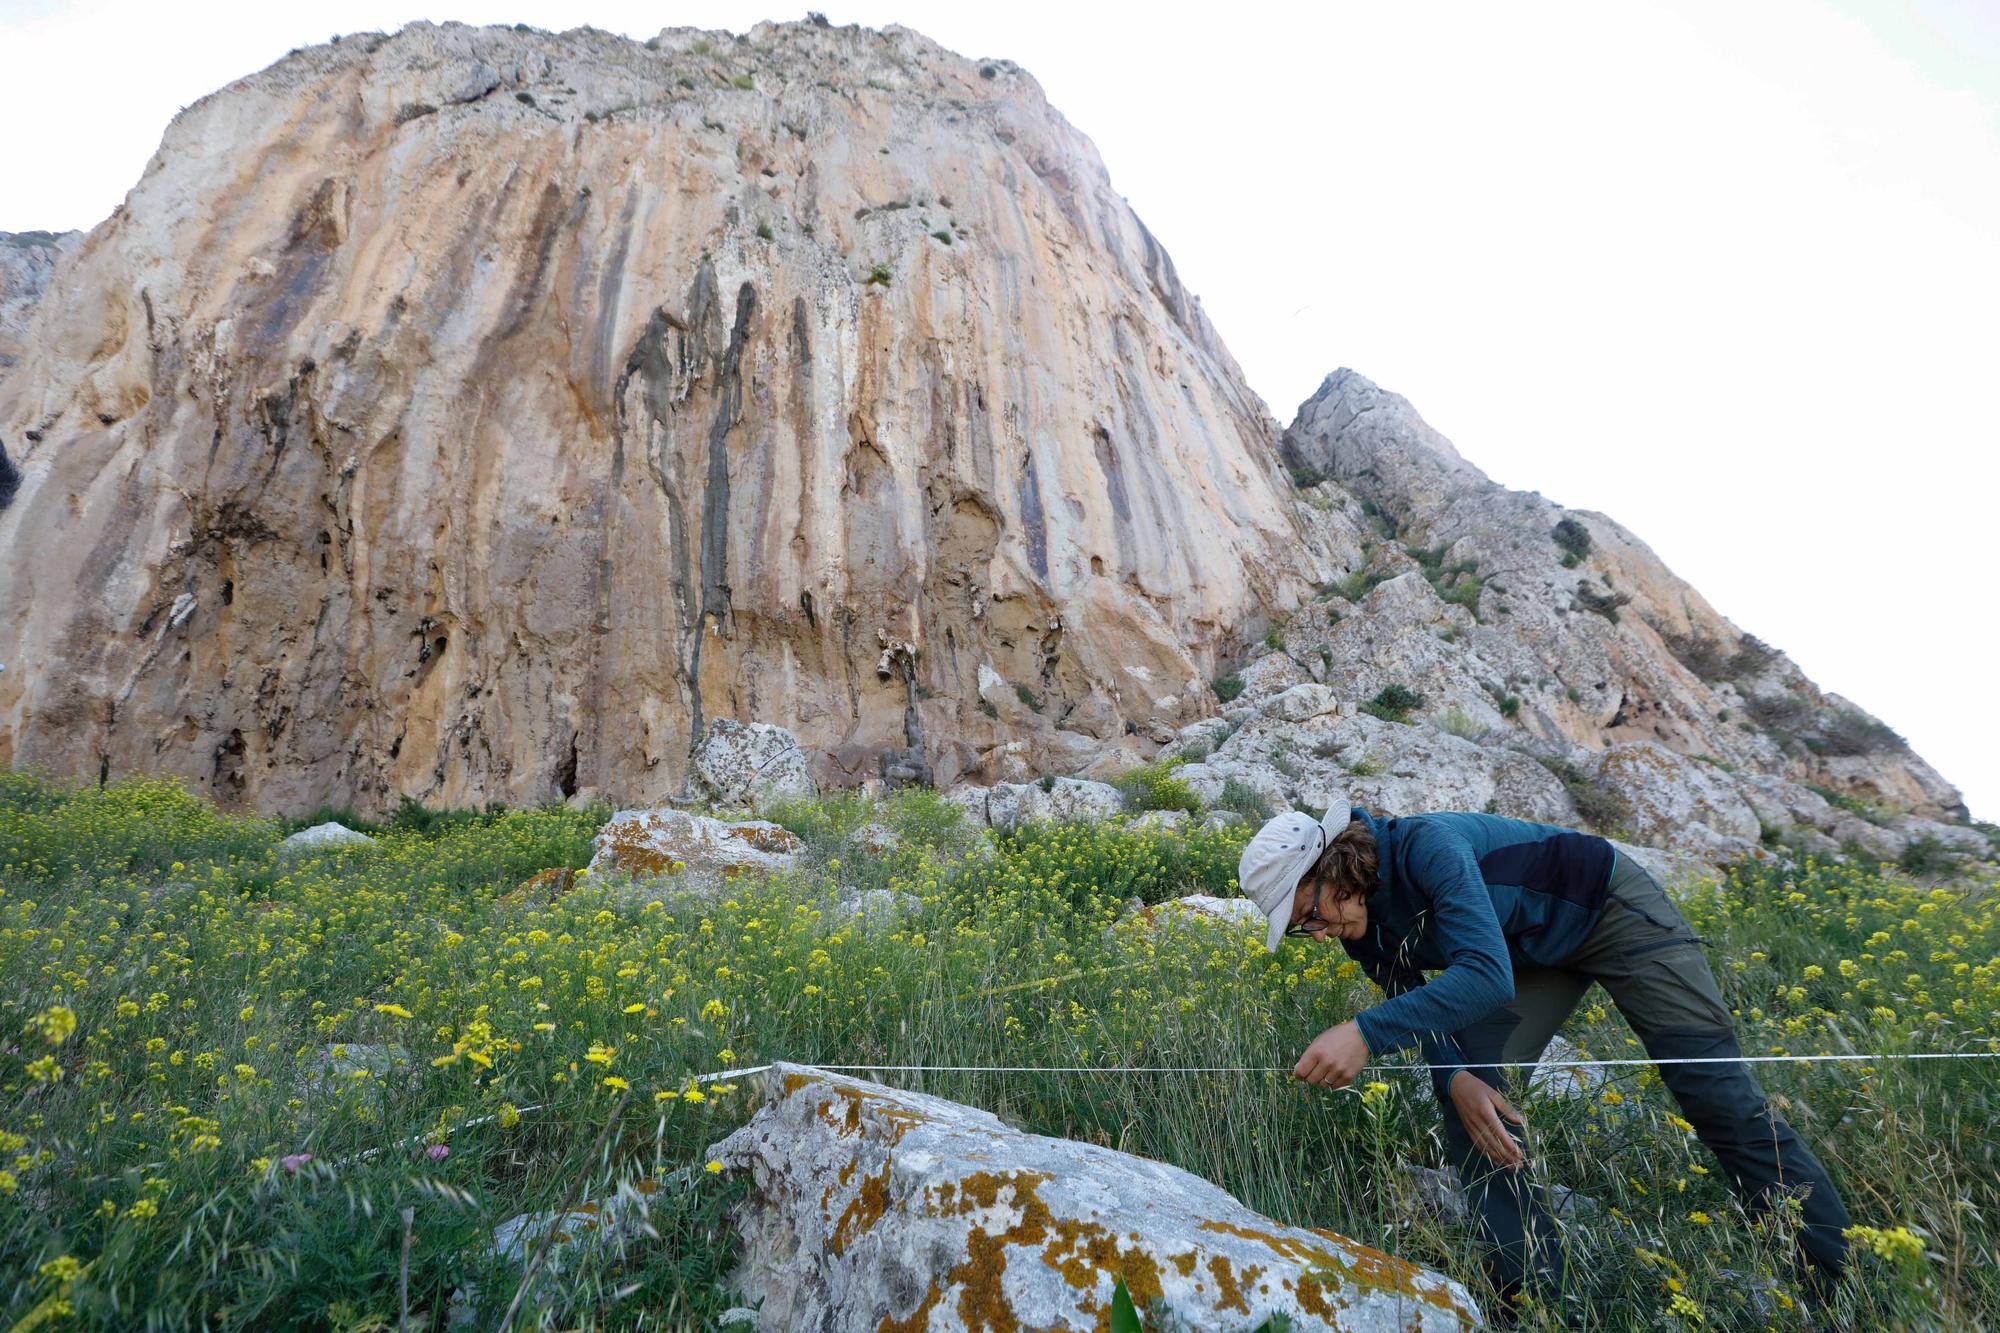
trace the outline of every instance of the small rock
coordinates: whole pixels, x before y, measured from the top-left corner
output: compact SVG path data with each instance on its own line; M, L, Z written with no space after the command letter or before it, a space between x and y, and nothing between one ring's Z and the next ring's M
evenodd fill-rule
M377 1080L400 1073L406 1076L414 1073L409 1052L399 1045L364 1043L338 1043L325 1047L302 1070L301 1087L306 1090L331 1091L355 1081L357 1073Z
M1583 1059L1581 1052L1565 1038L1559 1035L1553 1037L1529 1079L1532 1091L1544 1096L1568 1099L1592 1097L1605 1082L1605 1072L1598 1067L1572 1063Z
M923 909L923 900L915 895L875 887L844 898L834 907L835 918L840 921L853 921L870 930L890 928Z
M1194 894L1144 907L1130 919L1148 926L1191 925L1219 926L1229 930L1253 929L1261 935L1267 924L1264 913L1246 898L1221 898L1203 894Z
M280 843L280 850L288 854L344 847L373 845L377 840L366 834L350 829L335 821L329 821L292 834Z
M1244 687L1239 698L1244 704L1253 704L1286 691L1297 685L1310 682L1310 675L1283 651L1276 651L1259 658L1242 669L1238 674Z
M883 824L871 821L860 826L847 835L845 842L850 854L878 857L891 853L901 846L901 837L894 830Z
M1293 686L1265 701L1258 710L1266 716L1296 723L1336 712L1339 705L1333 690L1326 685L1307 682Z

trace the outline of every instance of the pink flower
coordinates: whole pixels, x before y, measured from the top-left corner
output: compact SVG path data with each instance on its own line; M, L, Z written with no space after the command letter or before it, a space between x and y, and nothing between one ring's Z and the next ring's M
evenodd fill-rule
M313 1155L308 1152L284 1156L281 1160L281 1164L288 1173L296 1174L302 1166L314 1160Z
M450 1153L450 1148L443 1144L432 1144L426 1150L426 1155L432 1162L444 1160Z

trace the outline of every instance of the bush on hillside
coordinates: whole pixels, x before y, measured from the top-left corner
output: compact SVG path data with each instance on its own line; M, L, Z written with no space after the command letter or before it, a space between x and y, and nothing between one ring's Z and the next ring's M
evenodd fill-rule
M1573 594L1574 608L1598 615L1615 624L1620 622L1620 609L1631 602L1630 593L1610 591L1601 592L1587 583L1578 585Z
M1112 784L1124 799L1127 809L1136 812L1160 810L1181 810L1193 815L1201 813L1201 802L1191 787L1172 773L1183 761L1177 758L1170 759L1133 769L1115 779Z
M1225 780L1216 808L1238 814L1251 824L1259 824L1270 819L1273 812L1268 802L1257 789L1235 777L1230 777Z
M1392 683L1381 690L1372 698L1360 706L1362 711L1385 721L1407 724L1409 713L1425 706L1425 696L1399 683Z
M1593 540L1589 529L1572 517L1565 516L1551 529L1551 536L1556 545L1564 552L1563 563L1566 567L1573 567L1588 557L1592 549Z

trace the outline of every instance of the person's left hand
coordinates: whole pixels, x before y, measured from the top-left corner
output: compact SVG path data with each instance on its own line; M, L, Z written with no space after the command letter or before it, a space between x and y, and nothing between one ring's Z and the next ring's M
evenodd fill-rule
M1322 1033L1307 1047L1293 1070L1294 1077L1316 1086L1340 1089L1350 1084L1367 1064L1371 1052L1355 1021L1349 1020Z

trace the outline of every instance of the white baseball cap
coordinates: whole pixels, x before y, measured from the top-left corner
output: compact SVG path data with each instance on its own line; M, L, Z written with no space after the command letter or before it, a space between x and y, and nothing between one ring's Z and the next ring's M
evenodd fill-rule
M1266 947L1275 953L1289 925L1297 885L1329 844L1351 821L1351 810L1344 797L1336 797L1321 821L1299 811L1278 815L1266 822L1245 846L1239 860L1238 889L1266 915L1269 925Z

